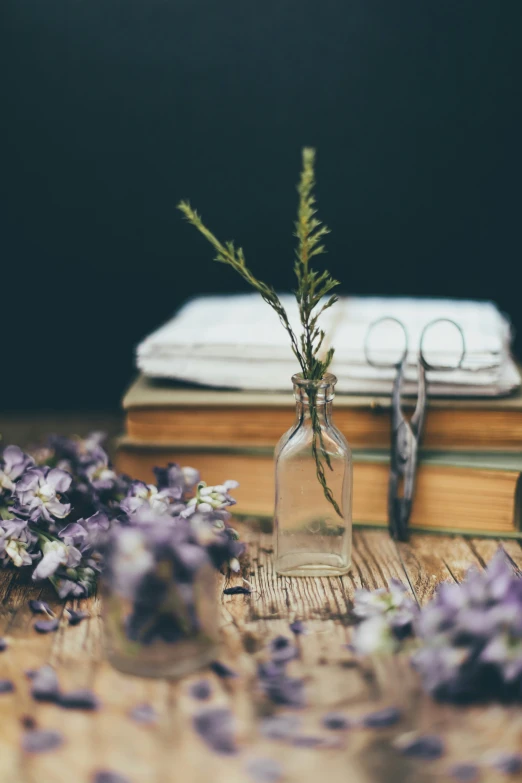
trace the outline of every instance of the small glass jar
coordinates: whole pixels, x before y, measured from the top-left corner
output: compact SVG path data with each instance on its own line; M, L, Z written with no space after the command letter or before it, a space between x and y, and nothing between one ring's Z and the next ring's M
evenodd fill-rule
M275 455L276 492L275 505L275 569L278 574L288 576L337 576L347 573L351 564L352 510L352 458L350 448L345 438L332 422L332 404L336 379L335 375L327 374L319 381L308 381L299 373L292 378L296 403L296 419L293 427L284 434L277 445ZM318 473L317 459L321 462L327 488L321 483ZM338 511L326 496L330 490ZM315 417L311 411L310 401L315 404Z
M108 660L117 669L125 673L148 677L179 678L211 662L217 657L218 616L216 573L202 547L191 544L173 542L164 520L155 527L120 527L113 531L106 552L102 584L105 643Z

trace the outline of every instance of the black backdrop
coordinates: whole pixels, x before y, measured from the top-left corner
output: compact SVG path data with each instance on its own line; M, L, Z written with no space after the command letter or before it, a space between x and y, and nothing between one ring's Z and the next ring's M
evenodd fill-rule
M2 112L1 349L0 400L3 408L96 408L116 406L132 371L133 344L168 317L185 298L200 292L245 290L232 271L212 263L208 247L173 209L178 198L188 197L220 235L242 242L251 265L281 290L292 286L292 225L300 146L317 146L320 214L330 227L328 267L343 282L344 292L495 298L522 330L521 290L516 279L522 248L520 231L522 24L522 2L512 0L180 0L3 0L1 8Z

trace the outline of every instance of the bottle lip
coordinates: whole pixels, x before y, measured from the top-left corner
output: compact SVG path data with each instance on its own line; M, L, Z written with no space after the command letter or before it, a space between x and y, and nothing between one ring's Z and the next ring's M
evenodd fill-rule
M292 376L292 381L294 385L304 390L309 389L313 389L317 390L321 389L325 389L329 387L334 387L337 382L337 377L331 373L327 373L319 380L304 379L302 371Z

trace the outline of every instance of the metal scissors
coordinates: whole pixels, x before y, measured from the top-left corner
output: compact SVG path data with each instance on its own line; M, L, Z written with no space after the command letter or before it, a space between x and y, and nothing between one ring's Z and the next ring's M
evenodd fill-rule
M378 368L394 368L396 372L392 388L391 403L391 446L390 469L388 492L388 523L391 536L396 540L406 541L409 533L408 527L414 499L417 465L426 416L427 400L426 370L446 371L461 368L466 351L465 339L463 331L459 324L448 318L434 319L425 325L420 336L418 355L418 386L417 399L414 411L409 421L404 415L401 398L408 353L408 332L403 322L393 316L385 316L370 324L365 339L364 349L367 362L372 366ZM462 343L460 356L457 365L433 365L427 361L424 350L424 342L426 334L434 325L442 322L451 323L458 331ZM397 362L376 362L370 358L369 338L375 327L384 322L397 323L404 333L404 348L401 356Z

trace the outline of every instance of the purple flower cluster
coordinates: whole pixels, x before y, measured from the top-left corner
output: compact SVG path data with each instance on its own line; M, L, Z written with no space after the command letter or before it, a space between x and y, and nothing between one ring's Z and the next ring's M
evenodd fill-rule
M421 677L424 688L436 698L459 703L492 699L522 701L522 579L515 573L505 551L499 550L485 571L471 569L462 583L442 583L433 599L424 607L419 609L399 582L393 581L389 590L359 591L355 595L354 613L359 622L353 632L352 647L359 655L405 650L404 640L412 638L407 644L414 647L411 661Z
M184 568L190 570L197 558L206 557L218 568L228 561L233 570L238 570L238 559L244 548L237 540L237 533L230 527L227 507L235 502L228 492L237 482L225 482L223 486L207 487L196 470L172 464L155 470L157 485L134 481L115 472L103 447L104 434L94 432L85 438L51 437L46 445L27 454L16 446L7 446L0 458L0 566L31 567L34 581L49 579L61 597L87 597L93 590L111 527L123 534L125 530L144 529L160 517L171 537Z

